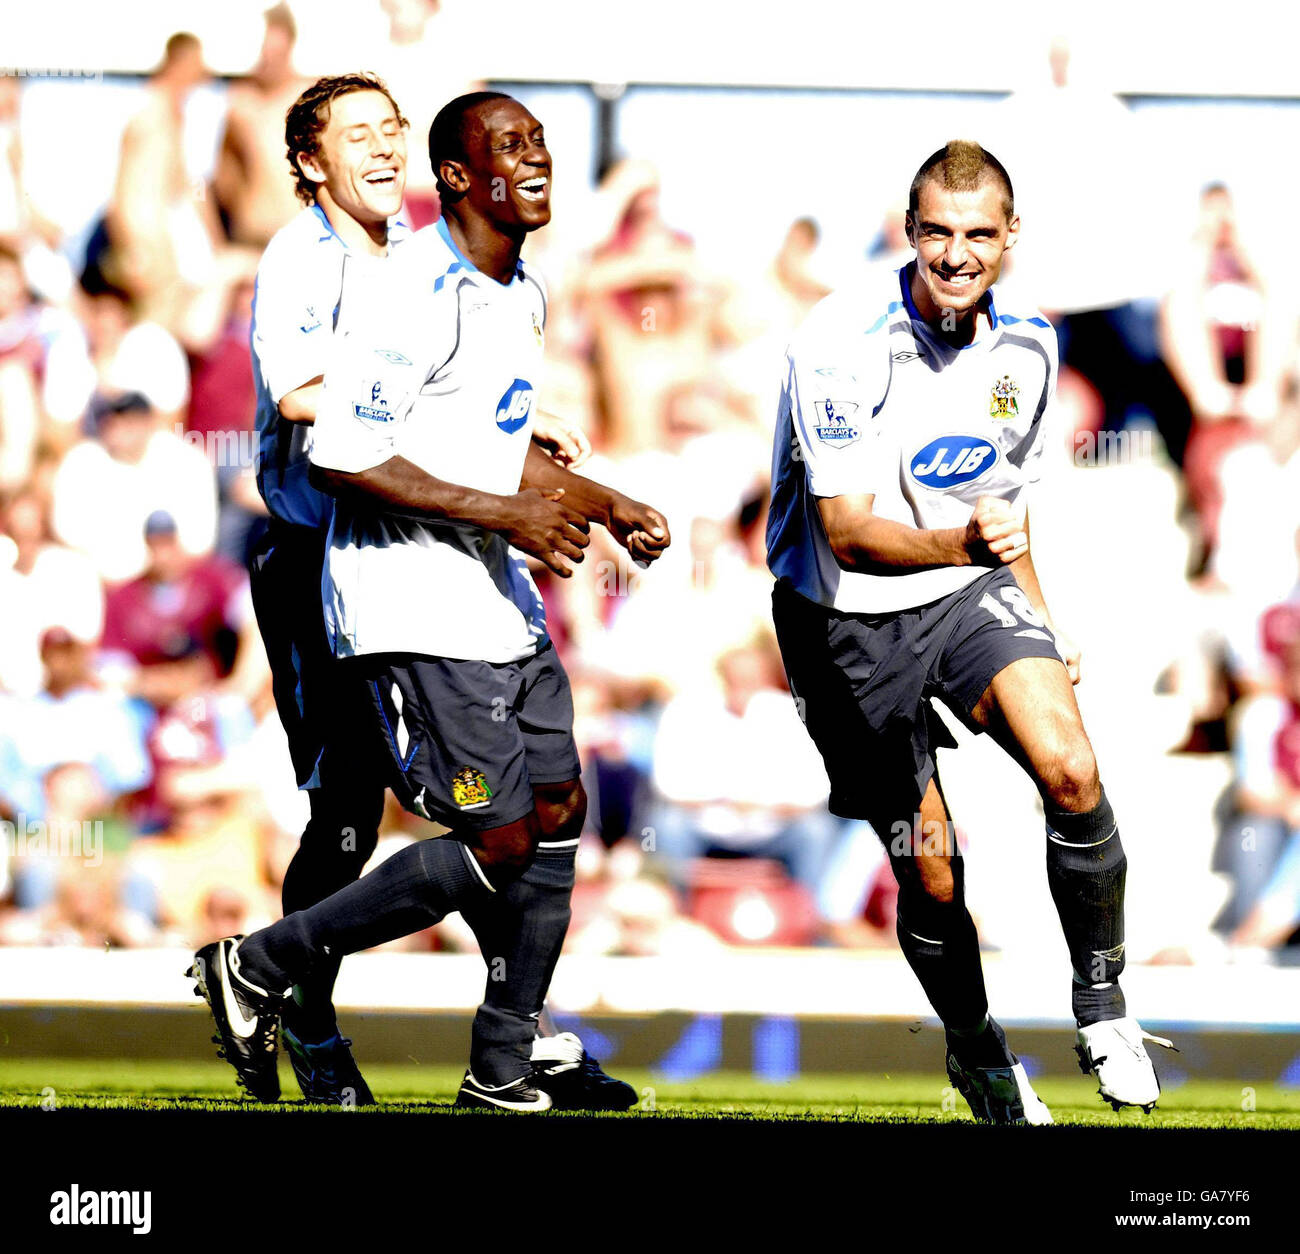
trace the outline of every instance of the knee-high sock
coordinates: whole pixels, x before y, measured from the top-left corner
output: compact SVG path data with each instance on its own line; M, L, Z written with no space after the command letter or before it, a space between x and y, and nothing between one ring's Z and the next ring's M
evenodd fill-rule
M568 927L577 840L540 844L534 861L522 877L500 890L495 897L461 913L474 931L487 966L486 995L474 1019L471 1049L471 1069L476 1079L488 1085L503 1085L529 1073L532 1044L538 1030L538 1021Z
M254 983L276 992L318 977L342 956L404 936L437 923L451 911L471 909L494 893L470 849L449 837L419 841L393 855L369 873L307 909L295 912L245 939L238 950L242 969Z
M282 891L283 912L286 916L314 905L358 878L377 844L377 829L383 806L383 787L345 777L309 791L311 817L285 875ZM332 994L341 958L333 956L321 960L313 977L295 986L293 1000L285 1007L284 1022L300 1039L312 1042L325 1040L337 1030Z
M952 901L939 903L908 877L898 876L900 887L896 933L901 947L937 1015L949 1031L972 1033L982 1028L988 1009L977 932L964 901L964 860L956 853L950 861L954 884Z
M1123 907L1127 861L1111 806L1103 791L1099 804L1087 813L1067 812L1049 803L1046 808L1048 881L1070 954L1073 971L1072 1005L1079 1026L1125 1015L1125 1002L1117 981L1125 966Z

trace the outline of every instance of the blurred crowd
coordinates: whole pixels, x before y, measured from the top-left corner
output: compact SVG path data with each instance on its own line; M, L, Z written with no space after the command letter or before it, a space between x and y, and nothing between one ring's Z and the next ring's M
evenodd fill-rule
M254 482L249 319L259 250L298 209L283 149L283 112L307 82L294 66L294 15L282 4L268 12L262 53L244 78L227 84L224 135L209 178L192 179L181 151L186 98L210 78L196 37L174 35L140 93L98 221L84 239L63 238L25 193L19 130L21 79L0 77L0 815L9 837L0 867L0 944L191 945L255 927L279 914L279 884L305 817L274 706L243 564L266 522ZM597 531L578 577L563 583L538 571L553 636L571 674L591 817L580 860L570 948L583 953L682 954L720 945L893 945L893 881L875 833L827 813L827 779L789 696L772 633L763 543L775 389L789 333L832 285L858 276L826 273L819 254L818 185L769 257L734 273L695 246L688 222L665 222L652 153L612 164L581 206L587 237L540 232L528 250L551 284L543 407L586 428L596 452L585 471L661 508L674 528L674 548L646 572ZM1233 187L1205 186L1175 285L1154 290L1120 260L1131 222L1082 222L1097 206L1077 195L1087 160L1112 160L1123 104L1074 96L1064 47L1053 48L1051 87L1007 110L1078 136L1034 167L1025 203L1058 225L1007 279L1035 285L1061 336L1063 366L1053 460L1098 503L1147 481L1117 477L1110 462L1138 459L1175 484L1161 532L1183 539L1171 549L1138 533L1125 560L1160 562L1198 609L1149 682L1186 712L1167 748L1233 766L1215 813L1217 844L1202 871L1219 890L1200 936L1172 936L1150 953L1178 962L1211 947L1282 952L1300 928L1300 467L1297 451L1297 314L1276 262L1239 228ZM420 156L427 119L442 101L474 85L429 60L441 16L433 0L382 0L392 47L384 73L413 124L408 211L417 226L437 216L436 196ZM906 256L901 211L863 228L861 265L898 265ZM377 857L432 830L390 804ZM474 944L455 918L403 945L458 949ZM1104 564L1073 577L1105 583Z

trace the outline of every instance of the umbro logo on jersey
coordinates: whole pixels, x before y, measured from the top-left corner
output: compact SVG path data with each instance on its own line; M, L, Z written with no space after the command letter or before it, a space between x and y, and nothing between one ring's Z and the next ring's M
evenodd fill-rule
M857 403L828 399L817 401L814 406L816 417L819 421L813 428L819 440L832 447L842 447L854 443L860 436L861 430L850 421L859 408Z
M908 350L901 350L891 354L891 360L895 363L904 363L924 358L924 354L916 351Z
M949 435L933 440L918 451L910 461L910 472L915 479L926 486L939 489L949 489L972 481L980 477L996 463L999 457L997 449L989 441L977 436Z
M377 349L373 350L384 360L396 365L411 365L410 359L400 353L393 350L381 349Z

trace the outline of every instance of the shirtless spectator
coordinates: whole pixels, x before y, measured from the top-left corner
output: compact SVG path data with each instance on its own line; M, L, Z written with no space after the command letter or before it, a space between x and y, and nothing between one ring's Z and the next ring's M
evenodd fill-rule
M293 67L293 52L297 34L296 25L287 4L278 4L265 12L266 31L259 58L246 80L230 88L227 117L215 177L215 194L227 218L228 235L233 242L263 249L275 232L300 210L283 143L285 114L307 83Z
M714 322L709 296L691 239L667 225L660 215L658 176L646 164L628 162L611 171L601 191L610 210L611 228L605 239L595 247L590 265L581 273L579 299L592 328L598 404L606 452L616 457L659 446L663 434L668 396L683 384L708 376L712 357Z
M229 283L255 268L256 255L222 247L221 226L205 185L189 176L184 153L184 118L187 99L208 77L200 42L194 35L182 31L168 39L162 64L150 80L145 103L124 131L116 180L106 219L112 254L111 268L115 278L139 302L141 315L170 329L187 347L201 348L217 331L226 309Z

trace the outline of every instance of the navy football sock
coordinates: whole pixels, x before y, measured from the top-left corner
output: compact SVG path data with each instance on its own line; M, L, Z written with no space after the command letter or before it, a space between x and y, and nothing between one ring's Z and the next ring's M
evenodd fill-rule
M540 843L533 863L521 878L500 889L495 897L461 913L474 931L487 966L486 994L473 1023L470 1067L477 1081L494 1086L508 1083L530 1072L532 1044L538 1032L539 1017L569 924L577 841L554 844Z
M358 780L352 772L331 772L332 781L308 791L312 815L285 875L281 894L284 916L307 909L359 878L377 843L377 828L383 805L383 787ZM305 1043L320 1043L338 1032L332 996L341 956L320 958L313 976L296 985L282 1015L283 1024Z
M291 985L317 978L342 956L390 941L433 925L454 910L471 908L492 894L485 877L469 849L459 842L446 837L418 841L390 857L369 873L315 905L292 914L246 938L238 950L242 969L253 982L273 991L284 991Z
M1086 814L1065 811L1048 802L1046 808L1048 881L1070 954L1073 971L1072 1006L1079 1027L1125 1015L1125 1002L1117 981L1125 966L1123 906L1127 861L1111 806L1103 791L1099 804Z
M901 949L945 1028L974 1033L982 1029L988 1009L976 928L964 902L964 862L960 854L951 857L951 867L954 883L952 901L940 903L910 882L911 876L897 876L900 886L896 929Z

